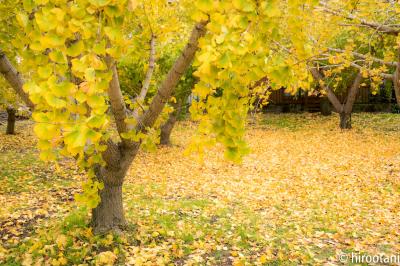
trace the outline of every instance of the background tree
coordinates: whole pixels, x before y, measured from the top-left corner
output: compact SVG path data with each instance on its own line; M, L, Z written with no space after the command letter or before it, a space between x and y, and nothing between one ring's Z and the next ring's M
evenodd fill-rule
M353 32L359 33L354 36L354 42L359 43L351 52L351 56L359 62L363 61L368 62L369 69L364 70L364 76L369 76L372 78L380 78L392 79L393 81L397 104L400 104L399 68L400 62L400 41L399 32L400 34L399 20L400 4L396 1L375 1L366 0L362 1L351 1L347 2L337 1L329 1L321 3L321 10L326 14L333 15L342 31ZM352 66L361 69L359 64L352 62ZM339 53L346 51L335 49L328 49Z
M323 95L327 95L336 112L340 114L341 120L340 125L343 129L351 127L350 115L358 90L358 86L369 86L373 94L377 93L384 79L391 79L396 78L394 74L398 63L396 62L398 30L396 29L397 21L399 6L398 2L384 1L338 1L333 0L329 1L317 1L317 7L302 17L303 23L309 25L302 28L302 33L306 40L303 44L314 51L311 57L304 59L308 62L305 68L309 69L314 79L321 83L315 88L300 86L286 91L294 93L300 88L307 90L322 88ZM294 47L288 47L287 39L283 38L277 42L277 50L281 52L286 60L302 61L294 53ZM345 103L341 103L338 99L337 94L345 94L349 90ZM289 25L284 31L289 37L291 29ZM358 82L356 72L360 72L362 81ZM311 77L305 75L298 79L307 80Z

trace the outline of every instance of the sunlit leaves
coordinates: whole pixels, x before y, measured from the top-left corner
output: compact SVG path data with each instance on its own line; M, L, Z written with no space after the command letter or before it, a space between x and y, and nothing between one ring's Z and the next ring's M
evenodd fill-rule
M201 49L198 53L195 63L197 67L196 75L200 80L193 91L199 98L197 102L191 105L192 117L200 121L199 139L206 135L215 139L226 147L226 157L239 162L247 150L243 137L245 130L244 120L254 99L252 95L261 95L264 99L269 95L266 91L260 92L259 88L250 89L254 83L266 77L270 79L268 85L277 90L283 86L294 88L300 84L306 87L309 81L308 76L304 74L305 63L296 63L296 60L301 61L312 54L311 50L306 48L307 36L298 33L306 26L299 21L299 14L309 14L313 8L310 4L304 10L304 3L299 1L282 2L278 1L263 1L237 0L216 2L198 1L197 6L198 10L211 19L207 27L209 31L200 44ZM281 51L275 52L278 41L286 44L288 50L292 50L291 59L286 58ZM289 34L282 34L291 23L298 25L289 29ZM199 13L195 13L195 19L201 19ZM195 145L201 143L194 140ZM190 147L190 151L198 148Z

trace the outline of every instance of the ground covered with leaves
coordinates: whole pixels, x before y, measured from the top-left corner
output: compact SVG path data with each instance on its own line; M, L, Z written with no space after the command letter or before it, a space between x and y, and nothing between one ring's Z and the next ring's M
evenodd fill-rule
M338 130L338 116L324 117L310 114L294 115L277 115L267 114L251 119L247 138L252 151L240 166L225 161L219 147L213 149L202 163L194 157L186 157L182 154L195 128L194 124L182 121L172 135L173 147L160 147L155 153L141 152L131 169L124 188L124 198L126 214L129 225L124 235L94 236L88 224L89 212L73 203L73 195L79 192L83 176L74 166L72 161L65 160L56 165L39 162L30 121L20 122L17 129L19 134L15 136L0 135L0 264L11 265L251 265L340 265L338 255L344 253L400 255L400 116L385 114L374 115L356 114L353 118L354 129L350 131Z

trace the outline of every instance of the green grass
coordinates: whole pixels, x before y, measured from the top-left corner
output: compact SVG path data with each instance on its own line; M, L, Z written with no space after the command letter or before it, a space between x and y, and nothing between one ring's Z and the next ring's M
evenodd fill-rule
M334 128L339 126L339 116L335 113L330 116L323 116L317 113L313 114L308 113L296 114L270 114L268 113L260 115L259 124L268 129L278 130L282 129L292 131L296 131L306 129L311 127L330 126ZM357 130L371 129L377 131L389 132L400 131L400 114L380 113L354 113L352 116L352 126Z

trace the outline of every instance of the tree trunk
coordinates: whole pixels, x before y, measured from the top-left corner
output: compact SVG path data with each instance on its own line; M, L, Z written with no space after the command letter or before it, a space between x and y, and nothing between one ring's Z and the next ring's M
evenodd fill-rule
M163 145L171 145L171 142L170 137L175 124L177 120L178 114L178 113L174 111L170 114L168 119L165 124L161 127L160 140L160 144Z
M123 177L119 176L121 174L109 172L103 168L100 172L106 172L105 176L99 173L97 175L98 179L104 183L104 189L100 190L99 193L101 201L96 208L92 210L92 225L95 234L102 234L111 231L118 233L122 231L126 226L126 222L124 214L123 204L122 197L122 193ZM117 182L110 182L109 179L115 180Z
M342 112L341 114L340 112L340 128L343 129L350 129L352 128L351 121L351 113Z
M171 145L171 142L170 137L173 129L176 123L178 118L181 111L182 103L180 102L172 106L174 107L174 111L170 113L167 121L161 127L160 140L160 144L163 145ZM185 97L182 101L186 101Z
M107 148L102 154L103 159L106 164L106 167L96 167L95 171L97 179L104 184L104 188L99 191L101 202L92 211L92 225L95 234L99 234L111 231L119 232L125 228L127 223L124 214L122 196L122 187L125 176L140 147L141 143L125 139L121 135L131 130L125 121L127 117L126 108L120 87L117 71L114 60L110 57L106 57L107 64L113 73L113 78L108 89L108 94L112 111L116 122L118 132L121 138L121 142L117 144L110 139L106 142ZM207 20L196 24L193 30L189 41L185 48L168 73L150 104L146 112L141 115L135 128L137 132L146 133L148 127L152 127L156 121L173 92L182 75L189 67L193 59L198 48L198 41L205 33L205 28L208 22Z
M7 107L7 115L8 113L7 126L6 133L7 135L11 135L15 134L15 128L16 114L16 110L12 107Z

